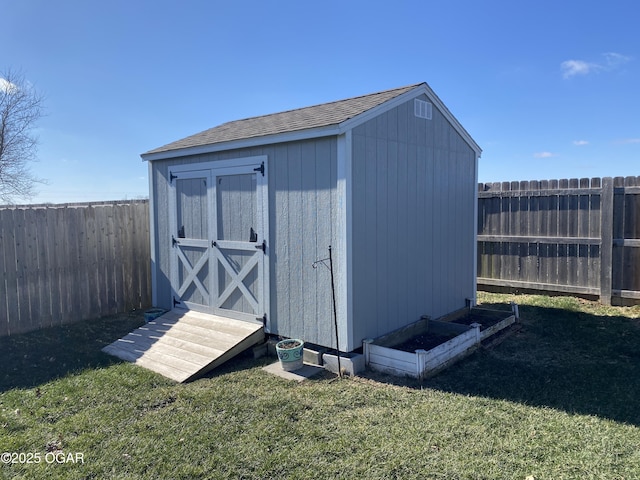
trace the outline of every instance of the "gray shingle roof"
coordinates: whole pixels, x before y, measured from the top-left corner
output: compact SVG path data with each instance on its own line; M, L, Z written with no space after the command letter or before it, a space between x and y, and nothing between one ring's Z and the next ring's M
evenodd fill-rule
M339 124L419 86L422 83L371 94L293 110L228 122L193 135L146 152L150 154L219 143L297 131Z

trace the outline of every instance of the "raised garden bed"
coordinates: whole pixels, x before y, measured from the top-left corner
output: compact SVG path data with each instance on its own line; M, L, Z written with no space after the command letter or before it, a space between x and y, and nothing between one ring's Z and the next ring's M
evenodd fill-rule
M401 376L408 376L420 379L432 376L475 350L483 341L514 323L517 318L517 305L513 304L511 312L476 308L466 309L441 319L434 320L424 317L419 321L398 331L377 339L364 340L364 353L366 365L375 370Z
M454 320L455 323L459 323L469 325L476 323L480 324L480 340L483 341L515 323L519 315L517 304L512 304L512 308L511 312L478 308L473 308L468 314Z

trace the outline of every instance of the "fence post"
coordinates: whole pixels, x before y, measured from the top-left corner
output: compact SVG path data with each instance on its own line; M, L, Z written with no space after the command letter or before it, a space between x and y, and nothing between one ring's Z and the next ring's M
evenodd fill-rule
M601 233L600 256L600 302L604 305L611 305L612 279L613 234L613 223L614 207L613 209L614 197L613 178L609 177L602 178L602 189L600 206L601 210Z

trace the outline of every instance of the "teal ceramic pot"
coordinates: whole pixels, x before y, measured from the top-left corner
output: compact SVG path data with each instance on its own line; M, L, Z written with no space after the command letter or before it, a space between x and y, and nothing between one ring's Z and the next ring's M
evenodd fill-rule
M276 351L282 367L286 371L294 371L303 367L303 355L304 341L297 339L287 339L281 341L276 344Z

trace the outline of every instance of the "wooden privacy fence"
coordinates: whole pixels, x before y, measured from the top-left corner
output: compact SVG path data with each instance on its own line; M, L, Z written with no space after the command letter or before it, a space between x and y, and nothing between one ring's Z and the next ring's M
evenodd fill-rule
M13 207L0 207L0 336L19 333L46 327L147 307L151 302L149 227L148 201L132 201Z
M613 297L621 302L625 299L640 300L640 177L603 178L493 183L479 184L478 233L478 287L506 287L599 296L602 303L610 304Z

